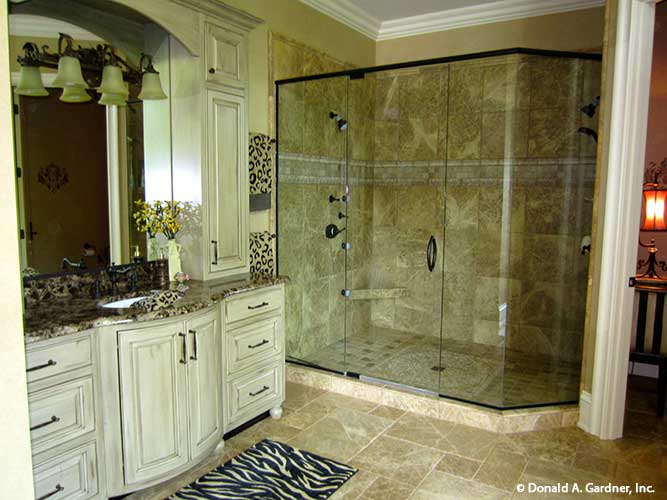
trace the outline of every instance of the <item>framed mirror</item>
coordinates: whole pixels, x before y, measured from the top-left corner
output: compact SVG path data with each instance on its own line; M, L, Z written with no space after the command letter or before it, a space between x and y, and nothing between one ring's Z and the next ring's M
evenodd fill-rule
M146 258L149 252L147 234L138 229L133 215L140 206L137 202L171 202L173 198L171 145L170 94L171 75L169 34L145 17L115 3L102 0L64 0L60 2L36 0L12 5L9 16L11 63L15 116L16 173L21 233L21 257L24 275L42 275L128 263L137 258ZM120 101L105 102L111 94L99 93L97 89L105 86L102 69L112 60L121 70L127 93ZM85 79L85 88L63 86L60 64L70 45L80 62ZM142 54L146 54L164 95L152 98L144 75L151 72ZM25 64L31 50L39 58L38 77L44 87L44 92L22 91L26 85L40 86L35 78L35 64ZM70 91L83 93L81 97L68 98Z

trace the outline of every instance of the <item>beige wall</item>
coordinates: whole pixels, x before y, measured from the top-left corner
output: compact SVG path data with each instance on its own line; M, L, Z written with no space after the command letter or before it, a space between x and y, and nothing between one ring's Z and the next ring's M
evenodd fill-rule
M494 50L521 47L556 50L575 51L599 50L603 38L604 20L604 8L589 9L469 27L377 42L376 61L378 65Z
M14 170L12 120L8 50L7 2L0 2L0 9L0 68L0 128L3 132L0 137L0 210L2 214L0 232L3 236L0 242L0 273L3 283L3 290L0 294L0 314L3 320L3 333L0 337L0 365L2 369L0 380L3 408L0 414L0 440L4 451L0 456L0 469L4 478L0 483L0 498L19 498L28 500L34 497L32 482L31 459L29 433L23 329L22 320L22 298L20 280L19 251Z

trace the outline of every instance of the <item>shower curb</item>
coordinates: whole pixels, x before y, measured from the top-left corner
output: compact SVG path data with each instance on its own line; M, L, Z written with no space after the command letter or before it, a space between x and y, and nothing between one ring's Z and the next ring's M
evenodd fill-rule
M417 393L368 381L361 381L313 368L295 365L288 362L286 369L286 381L308 386L336 393L446 421L473 427L502 434L563 428L576 426L579 414L579 406L575 404L503 410L497 410L451 400L433 395Z

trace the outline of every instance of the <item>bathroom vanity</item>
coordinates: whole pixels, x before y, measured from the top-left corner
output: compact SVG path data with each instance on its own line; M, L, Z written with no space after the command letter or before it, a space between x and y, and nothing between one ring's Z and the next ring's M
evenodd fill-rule
M181 300L152 312L103 308L93 299L50 301L27 318L26 338L31 432L36 490L36 498L82 499L111 497L135 491L168 479L194 466L223 443L223 435L269 410L273 418L279 418L284 397L284 278L261 277L222 282L194 282Z

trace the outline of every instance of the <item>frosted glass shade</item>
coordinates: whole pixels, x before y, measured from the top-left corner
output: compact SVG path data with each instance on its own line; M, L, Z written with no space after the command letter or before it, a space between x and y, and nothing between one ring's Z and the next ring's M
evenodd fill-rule
M48 91L44 88L41 78L41 74L38 67L34 66L21 66L19 81L16 90L18 95L33 96L47 96L49 95Z
M91 97L84 88L76 86L68 86L63 89L63 92L60 98L60 101L68 103L81 103L90 101Z
M86 88L87 85L83 78L80 64L77 58L70 56L61 56L58 63L58 71L55 79L53 83L54 86L63 88L70 87L75 87Z
M103 93L98 103L102 105L109 106L113 105L121 107L125 107L127 105L126 100L126 95L122 94L108 93Z
M123 79L122 71L120 67L112 65L104 66L101 84L97 91L99 93L103 94L107 93L116 94L123 94L126 90Z
M142 79L142 89L138 97L140 100L159 100L168 98L162 89L158 72L144 72Z

